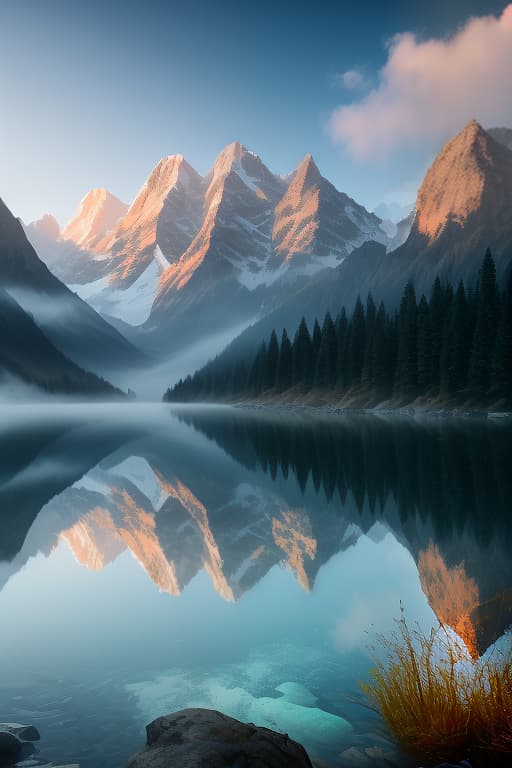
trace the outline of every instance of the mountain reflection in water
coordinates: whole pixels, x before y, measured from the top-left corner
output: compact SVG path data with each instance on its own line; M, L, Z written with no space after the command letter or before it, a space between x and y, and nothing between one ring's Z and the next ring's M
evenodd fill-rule
M22 579L53 561L69 575L62 548L70 550L80 570L99 576L114 568L126 569L125 556L130 553L161 593L191 600L167 642L192 654L193 643L206 642L212 650L169 672L155 650L153 667L145 646L121 651L130 638L117 636L128 603L141 618L146 610L136 590L124 581L115 584L120 604L109 608L108 620L98 606L76 605L76 613L89 611L82 635L124 658L129 669L111 687L123 684L138 703L137 738L146 717L164 713L155 707L211 702L232 712L297 729L308 747L331 759L342 750L336 740L323 751L312 724L341 734L346 718L355 726L355 711L342 703L343 679L335 686L328 678L344 653L359 651L362 641L354 626L381 628L377 605L360 601L327 632L323 627L334 595L356 594L364 570L377 595L385 588L386 573L373 573L374 562L361 562L364 540L396 560L399 551L412 555L425 606L460 636L475 659L505 632L512 620L511 528L508 522L512 484L508 455L512 436L510 424L479 421L390 419L358 415L336 418L273 414L225 408L173 408L129 405L81 409L77 407L9 415L0 434L0 606L23 603L23 614L32 607ZM268 652L263 642L296 643L299 631L313 656L294 661L295 682L255 675ZM276 576L275 566L283 566L312 601L301 605L301 615L288 616L288 629L265 625L273 615L271 603L260 604L267 580L277 601L294 602L288 587ZM205 576L223 603L238 606L237 637L227 626L231 618L204 593ZM137 638L146 636L148 649L155 634L169 632L160 604L144 636L137 628ZM111 749L109 765L123 765L132 742ZM307 727L296 694L307 676L315 694L300 691L300 701L310 701ZM70 758L54 727L49 743L54 757ZM4 633L0 654L15 654L14 634ZM84 650L82 666L108 664L100 649L97 661ZM413 600L414 586L411 574L398 597ZM13 687L3 703L15 715ZM84 767L95 763L85 748L79 756ZM275 651L275 666L294 666ZM101 583L90 581L91 595L100 595ZM93 638L99 631L113 635L103 642ZM323 595L325 579L331 582L328 602ZM248 656L234 664L246 643ZM49 669L54 660L39 649ZM134 671L136 652L145 661ZM8 617L11 624L22 621L21 614ZM34 683L33 697L44 696ZM398 613L398 601L387 610ZM325 571L322 589L315 588Z
M220 415L214 411L199 413L185 413L180 417L213 440L239 462L251 469L260 469L276 483L293 475L305 500L317 496L316 506L325 509L326 502L336 504L338 519L331 530L332 541L341 542L348 522L357 529L355 536L368 532L376 520L383 522L409 550L416 561L424 593L439 620L451 626L463 638L474 657L484 652L512 623L512 562L509 554L512 537L510 522L512 479L509 465L512 431L510 423L489 423L485 421L386 419L358 415L312 421L307 418L286 419L244 414ZM328 556L320 548L308 566L312 576ZM316 552L322 533L309 540L310 551ZM315 513L305 501L309 522ZM324 516L318 526L325 530L328 526Z

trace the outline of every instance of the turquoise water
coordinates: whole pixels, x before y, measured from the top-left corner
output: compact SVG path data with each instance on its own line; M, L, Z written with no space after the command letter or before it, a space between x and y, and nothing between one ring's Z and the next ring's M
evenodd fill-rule
M342 765L345 750L367 751L379 762L394 751L378 719L361 704L359 681L367 678L377 634L392 632L402 604L410 622L427 629L442 620L460 632L472 653L481 653L506 631L512 616L507 591L512 585L509 513L511 484L508 468L511 429L506 423L393 419L359 416L338 419L289 413L275 415L224 408L125 405L2 408L0 439L0 721L34 722L41 732L40 750L46 759L94 768L123 766L130 754L144 744L144 725L155 717L183 707L206 706L286 732L303 743L312 755Z

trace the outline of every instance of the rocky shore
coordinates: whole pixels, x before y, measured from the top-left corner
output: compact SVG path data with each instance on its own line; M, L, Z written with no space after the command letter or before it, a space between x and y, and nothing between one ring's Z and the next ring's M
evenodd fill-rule
M243 402L224 403L240 409L258 411L280 414L305 414L333 416L339 416L363 414L385 417L397 416L404 417L425 417L439 419L456 417L470 419L494 419L499 420L512 419L512 412L506 411L485 410L454 408L423 404L415 404L404 406L394 406L386 403L373 407L344 406L333 404L295 401L291 402L268 401L241 401Z
M40 741L40 734L35 726L15 723L0 723L0 768L7 766L17 766L25 768L79 768L77 764L56 765L41 758L36 754L36 748L34 743Z
M244 723L215 710L196 708L189 708L158 718L146 726L146 746L129 760L126 768L335 768L324 761L312 761L303 746L287 735L249 723ZM35 726L10 723L0 723L0 768L15 766L19 768L81 768L76 764L57 765L40 757L34 745L41 738ZM399 763L385 758L384 763L377 757L351 749L340 756L340 763L336 768L367 768L385 765L389 768L399 768ZM437 768L472 768L466 760L456 765L443 764Z
M214 710L191 707L154 720L146 727L147 737L146 747L128 762L127 768L371 768L399 768L404 763L381 755L371 755L355 749L350 749L340 755L340 762L335 766L323 761L311 760L304 747L284 734L251 723L247 724ZM456 765L444 764L436 768L472 768L466 760Z

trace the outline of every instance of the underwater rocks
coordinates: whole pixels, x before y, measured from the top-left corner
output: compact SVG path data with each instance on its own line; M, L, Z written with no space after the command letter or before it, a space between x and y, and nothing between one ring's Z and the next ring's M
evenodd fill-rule
M242 765L252 768L313 768L304 748L284 735L265 728L243 723L215 710L194 708L182 710L155 720L147 726L147 746L129 761L127 768L223 768L228 765Z
M0 723L0 766L11 765L20 760L27 757L35 751L32 742L40 740L40 734L34 726L30 725L23 725L15 723Z

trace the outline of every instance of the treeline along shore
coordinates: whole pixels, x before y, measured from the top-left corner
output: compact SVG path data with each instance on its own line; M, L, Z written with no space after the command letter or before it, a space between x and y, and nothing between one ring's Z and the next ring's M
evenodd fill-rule
M263 340L254 356L234 356L227 350L195 373L181 380L164 394L164 400L170 402L214 401L244 401L331 403L370 407L386 402L399 406L419 402L482 409L490 406L503 410L510 408L512 400L512 271L501 289L497 282L494 260L488 249L483 260L477 285L469 290L461 281L456 288L435 278L429 299L424 294L418 299L412 282L406 285L397 312L389 312L382 302L378 307L370 293L365 306L359 297L350 317L343 307L335 320L327 313L321 324L316 319L311 330L302 318L292 340L286 328L279 339L274 329L267 341Z

